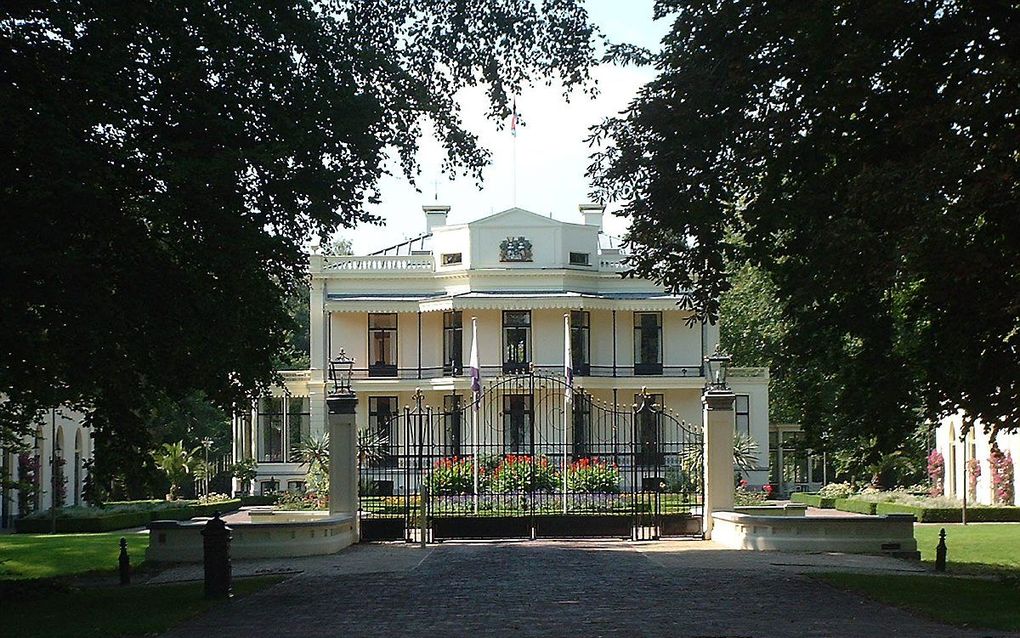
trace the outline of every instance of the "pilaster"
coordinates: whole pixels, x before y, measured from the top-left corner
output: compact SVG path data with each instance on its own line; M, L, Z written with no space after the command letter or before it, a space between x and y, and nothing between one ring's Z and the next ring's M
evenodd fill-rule
M703 531L706 539L711 539L713 524L712 514L717 511L732 511L734 506L733 448L734 444L735 413L734 409L735 395L730 389L721 390L713 389L703 393L704 453L703 478L704 482Z

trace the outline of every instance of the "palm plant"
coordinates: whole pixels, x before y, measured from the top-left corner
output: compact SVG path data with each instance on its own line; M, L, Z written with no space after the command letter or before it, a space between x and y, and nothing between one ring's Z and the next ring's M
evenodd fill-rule
M330 459L329 450L330 446L328 431L316 436L306 438L299 446L297 452L300 461L308 465L306 476L306 483L308 492L313 493L320 497L328 496L329 492L329 475Z
M388 436L377 430L366 427L358 429L358 438L357 442L358 452L358 463L361 468L367 467L378 464L386 458L389 448L389 443Z
M734 438L733 451L733 466L746 477L750 471L758 470L758 445L756 440L748 435L736 434ZM681 457L680 462L680 470L691 482L700 483L702 478L704 458L704 449L702 445L698 445L689 447Z
M164 443L153 455L157 466L166 474L170 482L170 489L168 495L168 500L175 500L179 499L180 486L193 469L194 463L197 458L198 448L191 450L186 449L182 440L174 443Z

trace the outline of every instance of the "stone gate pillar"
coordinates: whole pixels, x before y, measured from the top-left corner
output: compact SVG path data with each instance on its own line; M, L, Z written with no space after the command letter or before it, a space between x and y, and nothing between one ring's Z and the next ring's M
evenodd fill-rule
M356 537L361 535L357 523L358 496L357 437L356 412L357 398L354 394L344 394L327 397L328 417L330 467L329 471L330 485L330 514L349 513L354 516Z
M710 388L703 395L704 417L703 443L704 447L703 468L704 492L703 529L706 540L712 537L713 522L712 515L714 511L732 511L734 506L734 480L733 457L735 419L734 405L735 395L730 389Z

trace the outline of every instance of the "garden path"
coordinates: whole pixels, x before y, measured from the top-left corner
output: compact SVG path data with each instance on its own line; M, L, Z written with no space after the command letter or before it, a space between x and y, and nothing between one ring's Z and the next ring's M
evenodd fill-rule
M834 588L808 577L820 571L923 572L919 564L881 557L733 552L703 541L667 541L659 543L523 541L519 542L446 543L425 549L397 544L359 545L333 556L277 561L303 572L256 595L220 607L175 629L169 637L195 636L210 630L223 638L262 635L280 637L432 635L611 636L764 636L787 637L884 635L925 638L1002 635L944 626ZM272 565L264 561L261 574ZM245 569L239 561L234 571Z

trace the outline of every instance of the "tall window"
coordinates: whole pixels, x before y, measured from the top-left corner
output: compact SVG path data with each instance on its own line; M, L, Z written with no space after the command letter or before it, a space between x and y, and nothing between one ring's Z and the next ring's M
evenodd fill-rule
M504 395L504 447L507 453L516 454L529 453L531 445L531 436L533 413L532 396L528 394L518 394L516 395Z
M572 418L573 452L574 458L581 458L591 456L592 450L591 404L589 397L581 393L577 393L572 403Z
M735 434L742 435L750 437L750 422L749 399L749 395L737 395L735 401Z
M305 397L288 397L287 404L287 425L289 448L289 456L291 461L296 462L300 461L300 451L302 444L311 437L309 399Z
M446 376L458 376L462 373L463 357L463 346L462 313L458 311L444 312L443 347L443 371Z
M284 462L284 423L285 419L284 402L283 397L267 397L259 400L258 425L260 435L258 441L259 446L258 453L258 459L262 462Z
M456 456L461 454L462 438L463 396L454 394L444 396L443 433L443 446L442 455Z
M575 376L586 376L590 374L590 326L589 313L585 311L574 311L570 312L572 369Z
M378 441L381 455L383 459L382 463L390 463L396 460L391 455L392 448L396 442L395 422L398 411L396 397L386 397L374 396L369 398L369 429L379 437Z
M645 409L641 410L637 415L638 457L636 462L641 465L661 465L663 461L663 455L660 449L660 423L661 419L659 411L649 406ZM660 394L650 395L650 403L662 407L664 397ZM635 395L635 404L642 405L642 395Z
M657 312L634 313L634 347L635 375L661 375L663 370L662 363L662 314Z
M369 376L380 377L390 377L397 376L397 316L394 312L384 314L369 314L368 336L369 340Z
M503 372L509 373L526 371L531 360L531 311L503 311Z

